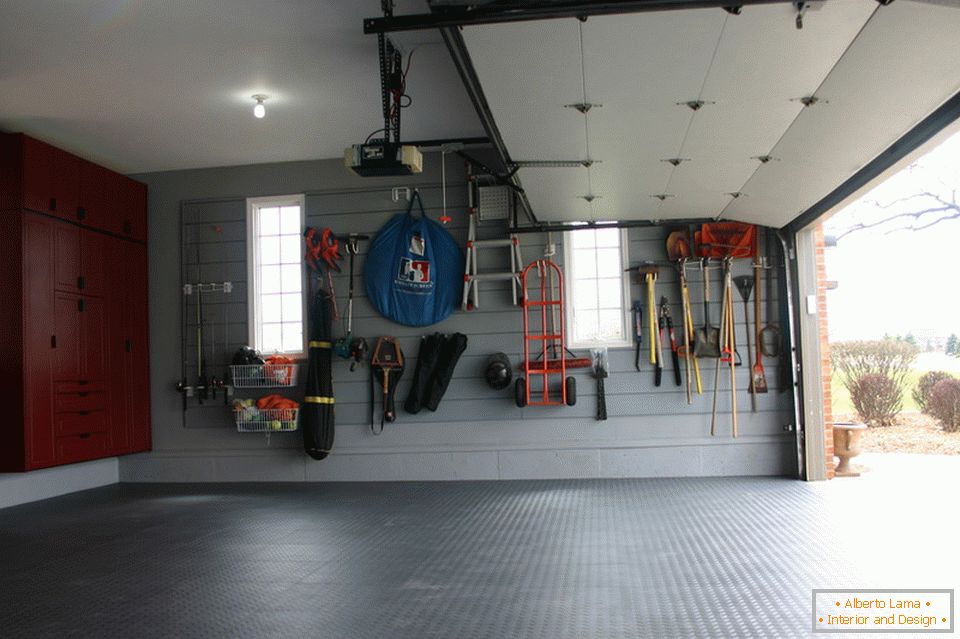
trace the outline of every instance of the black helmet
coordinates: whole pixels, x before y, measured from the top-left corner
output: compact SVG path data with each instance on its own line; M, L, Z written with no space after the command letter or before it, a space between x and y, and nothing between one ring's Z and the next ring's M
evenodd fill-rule
M509 386L512 379L512 369L510 361L506 354L500 352L490 355L487 361L485 369L485 379L489 386L496 390L502 390Z

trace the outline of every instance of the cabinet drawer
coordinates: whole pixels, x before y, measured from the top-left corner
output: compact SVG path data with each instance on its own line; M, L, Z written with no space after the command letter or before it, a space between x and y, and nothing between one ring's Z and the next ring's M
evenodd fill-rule
M61 392L56 395L55 406L56 412L74 412L102 410L106 410L106 398L105 393L97 391L93 392L89 391L80 391L68 393Z
M56 384L55 392L59 394L63 393L67 394L82 393L104 393L106 390L106 385L104 381L100 380L90 380L85 382L75 381L70 381L60 382Z
M57 438L57 462L62 463L70 463L100 458L108 456L108 433L91 433L89 434L65 436Z
M94 434L99 433L105 433L108 429L107 415L105 411L94 411L88 412L60 413L56 415L55 420L56 435L60 436Z

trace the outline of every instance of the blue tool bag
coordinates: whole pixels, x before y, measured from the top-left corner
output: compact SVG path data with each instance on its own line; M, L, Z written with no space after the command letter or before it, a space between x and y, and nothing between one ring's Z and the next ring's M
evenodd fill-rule
M445 320L460 303L464 261L459 245L442 225L426 217L419 192L415 191L406 212L394 216L381 228L370 245L364 270L365 286L370 302L381 315L397 323L408 326L428 326ZM415 201L419 207L421 216L415 217L412 213Z

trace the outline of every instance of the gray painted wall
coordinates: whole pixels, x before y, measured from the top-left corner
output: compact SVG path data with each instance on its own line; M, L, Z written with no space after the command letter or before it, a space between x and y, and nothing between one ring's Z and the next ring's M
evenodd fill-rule
M0 509L81 491L114 484L119 481L119 470L118 457L109 458L37 470L26 473L0 473Z
M482 310L456 314L434 327L412 330L379 317L368 304L359 276L353 332L369 339L386 334L399 336L407 359L407 372L399 389L398 406L405 397L415 362L419 335L434 331L467 333L470 342L438 412L408 415L400 408L398 420L377 437L369 432L368 367L350 374L346 361L335 360L336 438L333 456L319 463L303 455L300 434L238 434L222 402L199 406L192 399L185 416L173 384L180 378L181 261L183 257L188 281L196 280L195 247L200 247L200 277L205 280L227 279L238 283L233 295L205 300L204 313L217 344L214 361L246 342L245 197L306 193L307 225L332 227L337 233L373 233L404 205L391 200L391 186L419 187L432 218L440 215L439 156L429 155L425 174L410 178L357 178L333 160L157 173L135 176L150 186L151 366L154 452L120 459L122 481L245 481L382 480L724 475L791 475L795 473L794 441L782 428L792 420L789 394L771 393L760 398L759 412L750 414L747 392L740 392L740 438L729 438L729 417L723 419L722 437L709 436L712 367L704 365L705 394L689 406L667 370L658 390L648 365L641 374L633 369L633 349L611 350L611 374L606 384L609 421L595 422L595 382L585 370L577 371L579 400L574 408L514 407L511 390L493 392L482 380L482 364L490 353L501 350L519 362L521 314L511 303L507 284L488 284L482 288ZM448 160L448 208L455 213L450 231L462 244L466 236L464 171L459 161ZM663 257L663 229L632 229L629 247L631 263ZM522 236L524 260L529 261L542 254L544 237ZM678 300L675 272L662 271L658 293ZM701 319L699 272L691 268L696 322ZM745 359L742 305L737 297L738 339ZM482 261L502 264L506 253L490 248ZM336 278L341 308L345 308L346 274ZM180 256L181 206L188 249ZM738 385L745 390L749 374L746 367L739 371ZM776 379L775 361L765 362L771 382ZM720 395L721 411L729 409L729 392ZM636 284L631 288L635 299L642 293ZM712 315L719 322L719 304Z

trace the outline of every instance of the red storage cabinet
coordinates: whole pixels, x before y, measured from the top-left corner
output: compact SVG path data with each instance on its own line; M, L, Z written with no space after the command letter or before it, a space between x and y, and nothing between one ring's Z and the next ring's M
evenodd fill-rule
M23 401L15 401L4 419L4 445L0 447L0 472L23 471L151 449L147 317L146 192L145 186L24 135L0 135L0 211L3 215L2 238L6 250L0 252L0 291L5 301L0 307L0 342L10 349L0 361L0 383Z

